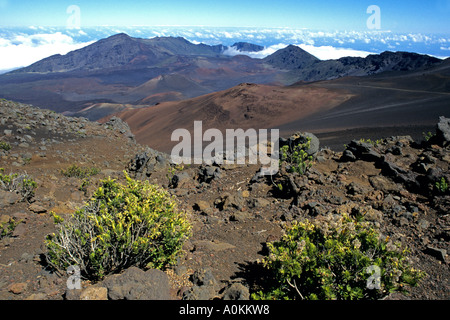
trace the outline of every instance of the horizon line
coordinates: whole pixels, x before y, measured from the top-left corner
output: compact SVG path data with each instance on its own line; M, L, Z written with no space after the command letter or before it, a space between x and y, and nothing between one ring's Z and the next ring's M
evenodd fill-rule
M221 28L229 28L240 29L244 28L265 29L299 30L308 31L338 32L343 32L386 33L413 34L417 34L450 35L450 32L436 31L423 32L405 31L394 31L390 29L372 30L361 28L363 29L354 29L322 28L297 27L281 26L255 26L251 25L233 26L224 26L202 25L159 25L150 25L139 24L135 25L86 25L79 28L73 28L79 30L86 28L136 28L140 27L147 28L214 28L218 29ZM42 28L53 28L73 30L64 25L4 25L3 28L27 28L31 29Z

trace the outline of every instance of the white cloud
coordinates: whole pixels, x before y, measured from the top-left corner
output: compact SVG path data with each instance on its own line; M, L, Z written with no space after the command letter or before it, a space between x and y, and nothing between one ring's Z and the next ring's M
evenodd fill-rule
M0 70L9 70L23 67L55 54L65 54L69 52L83 47L92 43L93 42L83 43L75 43L73 39L69 36L65 35L60 32L57 32L52 34L38 34L28 35L20 34L15 36L10 39L0 39L0 55L3 59L0 59Z
M308 44L302 44L300 45L296 45L311 54L322 60L338 59L344 57L350 56L355 57L366 57L370 54L374 54L371 52L346 48L340 48L329 46L316 46ZM274 53L278 50L286 48L288 45L281 43L279 44L268 47L261 51L257 52L248 52L240 51L232 47L227 48L224 52L224 54L232 56L239 55L245 55L249 56L253 58L261 59L266 57Z
M318 47L310 45L302 44L304 45L299 45L299 47L318 58L322 60L339 59L339 58L351 56L352 57L366 57L370 54L374 53L370 52L345 48L338 48L330 46L318 46Z
M223 54L231 56L240 55L246 55L250 57L258 59L262 59L274 53L278 50L279 50L284 48L288 46L285 44L278 44L266 48L261 51L257 52L250 52L240 51L233 47L228 47L223 53Z

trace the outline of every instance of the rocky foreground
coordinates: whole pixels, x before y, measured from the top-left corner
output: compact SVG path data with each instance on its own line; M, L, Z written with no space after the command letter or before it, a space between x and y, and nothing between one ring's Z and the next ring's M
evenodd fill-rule
M0 239L0 300L122 299L248 299L251 292L265 286L265 271L259 262L267 254L266 243L279 239L285 226L296 220L314 217L339 210L364 212L380 229L384 235L409 247L412 266L427 273L426 278L407 295L393 294L388 299L448 299L450 274L448 264L450 225L450 190L444 185L450 181L450 132L448 119L441 118L435 131L422 141L413 141L409 136L381 137L379 141L346 140L346 151L338 153L328 149L320 149L319 140L314 140L309 151L314 157L314 163L305 175L281 175L270 178L258 176L259 167L255 165L172 166L167 155L137 144L127 125L119 119L113 119L104 125L83 119L66 117L56 113L8 101L0 101L0 166L4 173L26 174L36 182L35 194L28 196L3 188L0 192L0 222L13 220L17 222L14 230ZM81 207L99 185L99 181L108 177L123 179L125 169L136 179L145 179L169 189L189 215L193 228L192 236L185 245L185 254L173 268L163 271L131 268L97 283L83 281L81 289L69 289L67 283L69 275L59 275L51 271L46 264L44 240L47 234L56 231L51 212L64 216ZM88 177L67 176L67 169L72 166L93 169ZM294 143L301 134L285 140Z

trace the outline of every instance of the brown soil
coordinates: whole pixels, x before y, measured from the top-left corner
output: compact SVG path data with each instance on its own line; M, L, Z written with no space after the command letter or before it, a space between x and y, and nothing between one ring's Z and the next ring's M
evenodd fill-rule
M370 183L370 177L381 176L380 169L370 162L361 161L342 163L338 160L342 154L326 150L321 152L307 179L308 183L305 190L306 202L292 207L293 199L274 195L273 184L267 180L254 183L249 182L260 167L253 165L241 166L235 165L221 166L221 177L202 184L195 180L199 166L189 166L182 170L194 177L188 184L171 190L179 201L180 207L188 211L193 225L193 234L185 246L185 253L178 266L184 266L187 277L200 268L210 268L219 284L217 294L231 282L241 282L254 290L264 285L264 271L258 261L264 258L266 243L280 238L284 226L290 223L294 217L309 217L304 208L310 200L320 202L326 208L335 206L331 200L339 197L343 200L371 206L382 209L388 198L392 205L417 207L412 220L402 219L386 209L381 221L382 232L410 247L413 266L428 273L427 278L407 296L395 294L390 299L448 299L450 273L447 261L427 253L426 248L433 247L449 250L448 243L449 218L448 207L439 210L425 197L412 193L397 185L391 195L385 190L375 190ZM86 134L56 135L52 137L60 142L48 144L44 155L36 142L24 148L14 144L14 135L2 138L12 143L13 148L0 159L0 166L7 172L26 172L38 182L38 189L32 203L43 207L46 212L38 213L31 211L30 203L24 202L4 206L0 211L1 215L8 215L23 220L12 236L0 240L0 299L7 300L37 299L42 300L59 300L64 298L67 277L54 274L46 267L44 259L46 235L56 230L49 212L66 215L83 205L98 185L99 180L109 176L122 179L122 172L133 158L146 148L135 144L118 132L106 129L95 123L86 125ZM86 193L79 190L82 180L75 178L66 178L60 171L73 164L99 168L103 171L92 178ZM150 181L168 187L168 169L151 174ZM404 157L399 157L409 161L418 157L423 150L407 145L403 150ZM347 188L351 183L355 183L366 191L349 195ZM9 129L16 133L18 128L10 120L0 130ZM174 298L179 298L183 288L184 284L174 287ZM448 149L443 151L447 160L438 162L448 171ZM32 153L31 160L21 161L21 153ZM200 210L196 207L202 200L209 208ZM220 202L228 197L232 201L222 207ZM37 130L35 141L39 141L41 133ZM343 143L348 142L347 137L343 137ZM259 201L256 205L252 204L255 199Z
M216 128L225 132L225 129L264 129L277 128L281 125L288 123L295 119L301 119L318 112L324 112L333 108L348 100L352 96L344 91L310 86L284 87L243 83L230 89L179 102L167 102L154 106L142 108L132 108L116 114L129 124L139 143L148 145L157 150L168 153L177 142L171 142L171 134L176 129L182 128L192 131L194 121L203 120L203 130L211 128Z

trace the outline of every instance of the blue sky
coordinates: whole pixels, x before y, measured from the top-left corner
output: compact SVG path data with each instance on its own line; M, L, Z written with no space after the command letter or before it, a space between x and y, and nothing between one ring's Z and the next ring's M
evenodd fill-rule
M291 0L280 1L266 0L249 1L241 0L222 1L188 0L155 0L147 1L101 0L97 1L91 0L0 0L0 27L13 26L65 26L70 15L65 12L70 5L77 5L80 9L81 27L108 25L120 26L141 25L166 25L240 27L244 26L302 28L326 30L363 30L367 28L366 21L370 15L366 11L369 5L377 5L381 10L381 29L396 32L450 33L450 0L405 1L401 0L340 1L336 0L315 1Z

